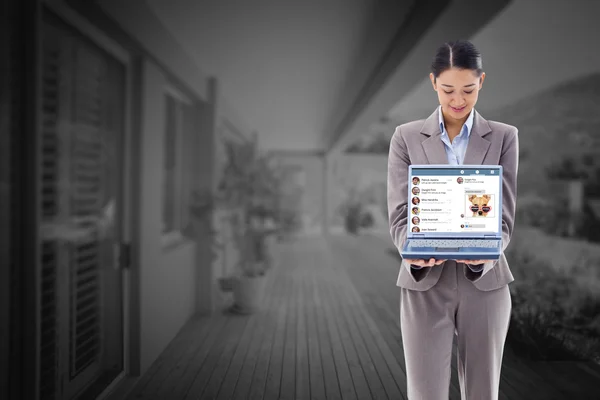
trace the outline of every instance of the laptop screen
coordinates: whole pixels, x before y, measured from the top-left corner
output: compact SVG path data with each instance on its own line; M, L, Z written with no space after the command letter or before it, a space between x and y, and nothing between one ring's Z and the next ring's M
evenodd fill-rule
M463 234L500 233L501 221L501 167L481 166L471 167L461 166L426 168L413 166L409 178L409 232L416 233L450 233Z

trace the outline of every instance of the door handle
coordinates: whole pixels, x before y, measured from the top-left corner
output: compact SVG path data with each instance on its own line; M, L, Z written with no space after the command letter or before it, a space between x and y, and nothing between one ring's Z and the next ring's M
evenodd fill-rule
M129 269L131 264L131 244L123 242L118 242L113 244L113 254L114 258L113 265L116 270L122 270Z

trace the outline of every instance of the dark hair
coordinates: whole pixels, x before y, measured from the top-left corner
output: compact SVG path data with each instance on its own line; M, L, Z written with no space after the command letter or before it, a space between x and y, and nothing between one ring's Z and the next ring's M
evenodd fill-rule
M471 42L463 40L458 40L456 41L448 42L439 47L431 64L431 70L435 79L443 72L453 67L461 69L467 69L474 70L479 78L483 72L481 54Z

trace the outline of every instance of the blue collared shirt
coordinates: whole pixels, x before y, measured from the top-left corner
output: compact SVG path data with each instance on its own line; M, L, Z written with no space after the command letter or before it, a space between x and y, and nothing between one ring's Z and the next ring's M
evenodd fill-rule
M474 109L472 109L467 119L463 125L458 135L452 140L451 142L446 129L441 108L439 105L438 109L440 132L441 130L441 139L444 144L448 162L451 165L459 165L463 164L473 124L474 114ZM480 272L484 266L477 267L473 265L467 265L474 272ZM420 268L410 267L414 269L422 269Z
M463 164L466 151L473 124L474 114L474 109L472 109L467 119L463 125L459 134L451 142L446 129L443 118L441 106L438 109L440 130L441 132L441 139L444 144L449 165L459 165Z

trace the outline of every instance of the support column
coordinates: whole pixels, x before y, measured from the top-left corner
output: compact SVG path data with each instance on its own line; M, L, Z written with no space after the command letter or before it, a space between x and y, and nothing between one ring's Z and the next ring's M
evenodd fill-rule
M327 153L324 153L323 158L322 171L323 175L322 196L322 233L324 236L328 236L330 232L329 227L329 197L330 195L329 190L329 186L331 182L329 172L329 158Z
M216 144L219 92L217 78L208 78L206 101L196 104L197 116L195 134L195 142L196 156L194 160L194 170L197 177L192 186L195 191L214 193L216 186ZM213 240L208 230L212 230L213 215L207 215L202 218L193 217L196 245L195 264L196 278L196 312L202 314L210 314L216 309L216 285L214 277L214 261L212 244Z
M323 159L323 235L330 235L333 219L333 208L332 204L333 198L332 189L335 183L334 176L336 165L336 152L332 151L324 154Z

